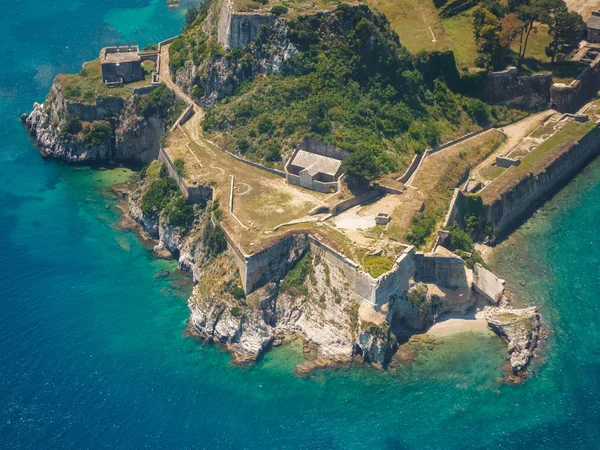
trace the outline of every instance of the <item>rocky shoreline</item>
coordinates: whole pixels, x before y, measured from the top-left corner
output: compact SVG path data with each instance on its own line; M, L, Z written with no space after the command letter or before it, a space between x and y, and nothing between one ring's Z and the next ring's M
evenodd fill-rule
M265 352L291 340L301 340L306 361L296 367L295 373L299 376L306 376L316 370L345 368L367 364L381 371L393 361L400 359L410 360L410 350L405 349L406 344L399 345L390 325L398 322L398 313L410 334L423 333L441 318L435 311L444 310L444 299L430 293L423 284L415 284L408 292L395 294L387 311L376 311L368 305L357 305L346 299L337 299L332 292L343 286L331 286L332 280L326 281L326 273L331 271L324 261L313 261L313 273L307 279L302 289L307 296L282 291L280 284L271 283L242 299L236 298L231 291L231 286L236 283L237 270L230 256L225 251L213 259L207 258L202 242L202 237L209 219L206 213L200 213L192 231L187 233L166 225L160 216L152 217L145 216L140 207L142 183L117 186L112 190L120 197L119 209L123 215L119 226L125 229L135 229L157 257L171 257L178 260L180 269L191 273L195 286L189 301L190 317L185 331L188 335L202 342L220 345L232 355L234 363L242 365L251 364L260 359ZM514 309L508 306L510 299L504 296L499 306L486 306L482 312L488 327L507 342L508 348L506 381L514 383L524 379L540 338L540 317L536 308ZM446 312L463 314L481 304L481 298L474 296L473 303L458 307L446 306ZM409 293L417 291L422 295L424 304L416 307L408 301ZM320 301L324 297L337 301Z

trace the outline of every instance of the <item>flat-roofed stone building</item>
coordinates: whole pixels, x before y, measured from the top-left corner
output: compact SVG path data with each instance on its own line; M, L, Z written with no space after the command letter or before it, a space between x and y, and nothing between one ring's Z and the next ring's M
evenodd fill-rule
M140 56L138 46L121 46L119 47L107 47L102 49L100 53L100 57L102 77L103 82L107 84L124 84L142 80L144 76L141 64L142 60Z
M600 43L600 11L593 11L591 16L587 19L586 23L587 27L587 41L591 43Z
M339 185L339 179L342 174L342 162L349 154L333 145L323 143L313 138L306 138L303 142L294 152L285 168L286 176L288 183L325 193L337 192Z

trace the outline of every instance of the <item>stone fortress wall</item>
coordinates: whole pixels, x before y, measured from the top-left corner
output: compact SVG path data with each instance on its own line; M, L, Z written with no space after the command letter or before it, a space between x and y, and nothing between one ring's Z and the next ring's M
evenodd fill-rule
M488 101L501 103L506 102L529 107L533 107L548 104L550 99L550 91L553 83L552 74L547 73L519 76L517 67L510 67L505 70L497 72L490 72L487 77L487 82L485 92L485 96Z
M568 151L562 154L545 170L537 175L530 174L510 190L504 193L490 204L484 205L484 214L485 220L491 223L496 237L503 237L522 222L523 218L533 211L542 202L563 185L569 181L593 159L600 153L600 127L596 126L593 130L586 135Z
M224 48L229 49L235 48L250 44L262 26L269 26L274 24L275 20L275 16L269 13L235 12L231 0L224 0L221 7L218 23L217 35L218 41Z

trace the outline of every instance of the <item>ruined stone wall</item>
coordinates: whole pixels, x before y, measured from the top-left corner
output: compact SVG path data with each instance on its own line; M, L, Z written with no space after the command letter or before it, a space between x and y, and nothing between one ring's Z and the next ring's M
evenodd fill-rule
M584 70L571 84L556 83L551 86L551 107L556 109L560 112L567 113L574 113L590 99L600 90L600 61L596 61Z
M212 198L212 188L208 186L188 186L180 175L176 171L174 164L165 149L160 144L159 148L158 159L166 165L170 176L176 181L183 196L187 199L189 203L198 204L203 202Z
M521 223L523 217L531 213L541 203L548 199L556 190L569 181L581 170L585 167L590 160L597 156L600 151L600 128L596 127L569 150L559 157L544 171L536 176L531 174L521 181L512 189L506 192L490 204L484 206L484 218L493 225L494 233L498 238L505 235Z
M497 72L490 72L487 77L487 81L485 91L485 96L488 101L500 103L507 102L517 105L532 107L547 105L550 100L550 90L553 82L551 73L522 76L518 76L518 71L515 67L511 67L503 71Z

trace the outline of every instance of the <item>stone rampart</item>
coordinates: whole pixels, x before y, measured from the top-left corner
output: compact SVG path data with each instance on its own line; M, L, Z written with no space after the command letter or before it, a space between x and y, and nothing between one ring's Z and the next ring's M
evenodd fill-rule
M484 219L492 224L496 236L501 238L521 223L523 218L535 210L537 206L545 201L558 189L569 181L593 159L600 153L600 128L597 126L576 144L557 158L542 172L536 175L531 173L510 190L504 193L490 204L484 204Z
M419 252L414 255L416 270L415 279L428 283L434 283L440 287L451 288L464 288L469 287L463 260L457 256L445 255L434 253L421 253Z
M276 17L269 13L243 13L234 11L231 0L224 0L222 4L219 16L217 34L218 41L224 48L229 49L240 47L250 44L262 26L270 26L274 24Z
M514 104L529 107L533 107L547 105L550 99L550 92L553 81L551 73L536 74L523 76L519 76L517 68L510 67L504 71L488 73L485 91L485 97L488 101L500 103L508 102Z
M595 95L600 89L600 59L597 59L589 66L573 81L569 84L557 83L553 84L551 88L551 107L561 112L574 113Z

